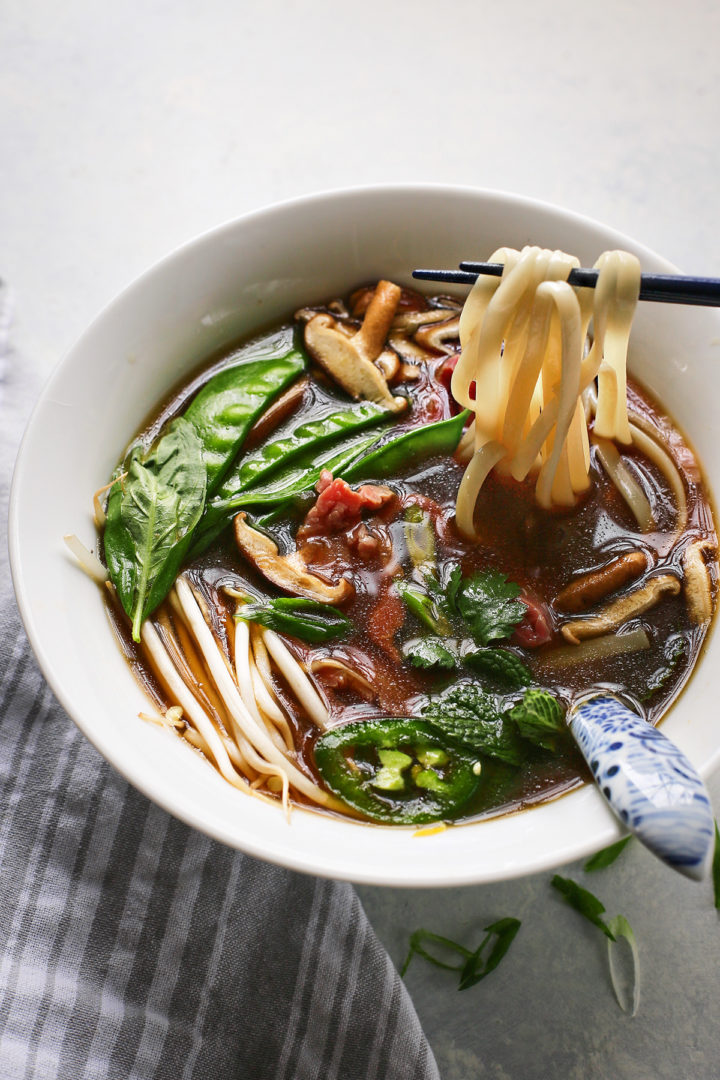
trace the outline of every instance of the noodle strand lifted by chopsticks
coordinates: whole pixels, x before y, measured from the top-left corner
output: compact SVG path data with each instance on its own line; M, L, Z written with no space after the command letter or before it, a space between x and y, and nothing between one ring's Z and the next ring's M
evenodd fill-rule
M572 506L589 485L589 444L581 395L595 377L599 378L596 433L628 445L631 439L627 415L625 366L630 328L640 286L640 267L637 258L624 252L606 252L595 265L599 272L596 289L572 288L566 278L579 261L563 253L528 246L521 251L501 248L490 259L505 264L501 279L480 276L469 295L460 320L461 357L453 374L452 391L458 403L474 412L474 450L458 493L457 520L460 531L469 538L475 537L474 516L478 493L493 468L521 480L534 473L536 497L541 507ZM591 317L595 340L586 358L583 353Z

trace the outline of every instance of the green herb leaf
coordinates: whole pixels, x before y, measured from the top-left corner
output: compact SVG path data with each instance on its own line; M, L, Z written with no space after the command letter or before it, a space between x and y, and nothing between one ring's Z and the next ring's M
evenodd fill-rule
M639 1008L640 996L640 971L639 952L635 936L630 925L624 916L618 915L609 921L608 926L614 940L608 940L608 961L611 981L617 1002L623 1011L635 1016ZM627 979L623 980L619 970L617 955L620 943L623 939L628 943L631 955L631 970ZM629 991L622 983L629 982Z
M456 649L447 641L435 635L422 638L415 638L405 642L402 647L403 654L408 658L413 666L424 669L438 668L448 670L454 670L460 661Z
M175 420L146 456L138 445L134 448L127 464L127 475L111 489L104 535L104 549L110 576L126 613L132 621L133 640L139 641L142 622L163 599L176 577L187 549L187 543L203 511L207 479L201 441L190 422L180 418Z
M515 653L501 647L487 648L479 648L472 646L463 651L462 657L463 661L468 667L485 675L504 686L514 689L527 686L534 680L530 670Z
M716 819L715 824L715 843L712 867L712 874L714 893L714 905L717 910L720 910L720 832L718 829L718 824Z
M254 622L276 631L284 633L310 643L321 643L337 639L347 634L352 627L352 623L339 609L310 599L294 598L277 598L261 603L247 604L236 612L235 618L245 621Z
M478 644L484 646L495 640L499 640L509 637L518 623L523 619L527 611L526 606L517 599L521 591L517 584L508 580L504 574L494 570L477 573L462 581L457 593L457 608Z
M507 714L516 724L519 732L522 737L547 750L553 751L556 747L557 736L565 732L563 707L557 699L547 691L539 689L529 689L525 693L522 701L517 704Z
M506 954L519 930L521 923L518 919L511 917L506 917L484 928L487 935L475 952L468 958L461 972L458 990L465 990L482 980L496 968ZM495 940L486 959L483 955L487 945L494 935Z
M512 765L520 765L526 756L525 746L518 736L515 725L501 713L495 696L487 693L476 683L460 682L431 699L422 709L422 714L452 739L474 752L496 758Z
M619 841L601 850L591 857L584 865L583 870L587 873L594 872L605 868L613 863L619 856L632 838L630 835Z
M647 701L666 686L673 677L676 670L685 657L687 650L687 642L682 634L676 634L667 639L664 645L663 652L665 660L665 664L653 672L647 682L645 689L638 695L638 699L643 702Z
M615 941L615 937L610 927L602 918L606 910L604 906L598 898L571 879L562 877L554 874L550 884L563 896L567 903L603 932L611 941Z

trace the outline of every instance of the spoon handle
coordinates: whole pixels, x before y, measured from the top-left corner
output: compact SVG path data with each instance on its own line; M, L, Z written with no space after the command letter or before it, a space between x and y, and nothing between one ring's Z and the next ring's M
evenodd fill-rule
M568 715L569 726L599 788L612 810L627 829L664 862L689 878L702 881L707 872L713 851L714 825L710 801L705 785L687 757L670 739L613 696L602 694L584 698L573 706Z

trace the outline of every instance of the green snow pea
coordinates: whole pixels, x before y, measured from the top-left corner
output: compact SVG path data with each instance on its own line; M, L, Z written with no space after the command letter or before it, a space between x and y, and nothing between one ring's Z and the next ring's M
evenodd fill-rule
M376 441L375 435L356 438L338 448L334 445L318 454L312 446L285 469L277 470L264 486L241 491L227 498L217 497L209 502L199 528L196 533L191 552L192 557L198 556L220 534L237 511L244 508L250 508L273 513L285 508L295 498L311 490L317 482L323 470L328 469L337 476L347 464L353 461Z
M479 782L479 769L474 757L447 743L438 729L426 721L396 717L350 723L325 733L317 740L314 753L318 770L327 787L340 798L372 820L392 824L419 824L455 817L475 791Z
M362 430L381 423L392 415L390 410L372 402L361 402L338 411L334 411L319 419L302 423L283 435L277 436L243 457L226 478L218 494L222 497L228 498L240 491L261 486L269 476L303 456L307 458L307 451L316 452L330 444L337 445L343 437L347 438Z
M429 457L452 454L457 447L469 414L467 410L454 417L409 430L389 440L344 471L343 476L348 482L369 479L377 480L395 476L412 463Z
M250 428L264 410L281 391L305 370L306 356L298 349L292 348L282 355L263 357L222 369L203 386L182 415L194 426L202 442L208 483L208 496L213 495L223 480Z

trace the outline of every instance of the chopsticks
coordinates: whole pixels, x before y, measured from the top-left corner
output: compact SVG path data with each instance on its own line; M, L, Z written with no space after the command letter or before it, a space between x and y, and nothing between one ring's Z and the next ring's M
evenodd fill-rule
M720 279L674 275L642 274L639 300L711 307L720 306ZM415 279L442 282L473 285L479 275L502 276L503 264L462 261L458 270L415 269L412 275ZM572 269L567 279L570 285L582 287L595 287L599 271L586 269Z

